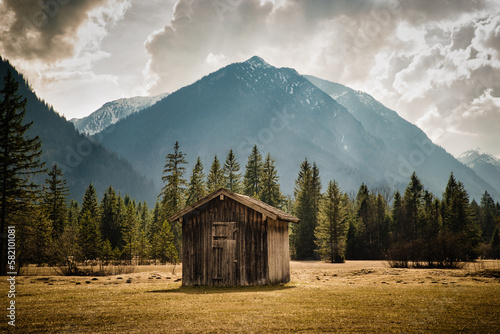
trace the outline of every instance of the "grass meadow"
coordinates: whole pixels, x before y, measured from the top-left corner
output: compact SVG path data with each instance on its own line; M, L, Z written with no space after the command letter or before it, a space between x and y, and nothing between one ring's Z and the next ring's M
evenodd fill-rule
M181 269L178 265L172 274L172 266L152 266L136 267L134 273L101 277L69 277L57 276L48 268L29 268L26 276L18 276L16 290L16 333L202 333L346 332L362 333L371 332L433 332L454 333L459 332L500 333L500 265L498 261L472 263L458 270L428 269L392 269L383 261L349 261L344 264L328 264L317 262L291 262L291 283L277 286L214 288L199 287L189 288L181 286L180 277ZM7 324L8 319L3 315L0 331L5 332L12 330ZM5 277L0 283L1 295L7 295L8 287Z

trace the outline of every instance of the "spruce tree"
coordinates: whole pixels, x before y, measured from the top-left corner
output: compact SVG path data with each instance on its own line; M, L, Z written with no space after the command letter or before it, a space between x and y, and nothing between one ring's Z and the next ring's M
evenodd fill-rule
M405 216L406 218L404 222L405 224L403 228L404 232L404 238L407 240L415 240L420 233L419 228L419 217L422 206L422 203L424 191L424 187L414 171L411 177L410 182L405 191L403 198L403 203L405 210Z
M66 199L69 194L69 189L66 185L66 180L64 179L62 171L54 164L52 169L48 174L48 179L44 180L46 184L45 189L45 193L43 203L45 210L48 214L48 218L52 225L53 240L57 240L61 236L65 227L67 220L67 208Z
M257 145L255 145L248 159L247 165L245 167L245 171L243 183L243 191L245 195L251 196L257 198L260 192L261 187L262 165L262 157L258 150Z
M105 192L101 204L101 214L100 227L103 240L109 240L111 248L119 247L122 239L122 233L120 221L120 214L118 198L115 191L111 185Z
M240 193L241 191L241 181L240 166L236 158L232 149L230 149L225 162L223 170L224 177L226 181L225 188L233 192Z
M7 224L15 226L19 232L24 227L17 224L22 222L21 216L27 213L27 211L41 194L40 188L31 180L31 176L45 172L43 164L40 160L41 154L41 144L38 137L27 138L26 133L33 123L24 121L26 102L18 93L19 84L14 78L10 69L4 78L4 84L0 92L0 275L5 275L7 271Z
M272 206L277 207L281 207L282 201L282 195L280 190L279 181L279 177L276 169L275 162L272 158L270 154L268 153L262 166L261 188L259 196L260 200Z
M161 191L162 205L165 214L164 218L166 219L183 208L184 202L184 195L187 184L187 182L184 178L184 174L186 170L185 166L187 163L185 159L185 154L180 151L178 142L175 142L174 147L174 153L168 154L166 157L166 163L164 167L162 180L165 184Z
M135 207L130 200L126 207L126 211L125 216L123 221L122 230L123 239L125 244L124 247L124 255L126 259L130 261L131 265L135 255L137 247L138 237L138 231L136 211Z
M478 218L481 226L483 240L486 242L490 240L493 234L495 227L495 218L499 215L496 208L495 203L490 194L486 190L481 198L480 205L480 209L481 214Z
M217 155L215 155L214 160L211 166L209 173L207 177L207 184L208 192L211 193L219 189L224 187L226 181L224 177L223 171L219 162Z
M316 226L318 214L317 207L315 203L318 190L318 186L314 179L313 169L306 159L301 165L295 187L294 191L295 199L295 214L301 221L294 232L296 234L293 239L295 242L293 246L295 249L295 253L298 260L311 259L316 258L316 246L314 233Z
M93 260L98 259L101 253L102 241L99 225L99 211L97 195L95 189L91 183L85 192L79 219L79 247L81 250L81 256L83 260Z
M348 228L347 211L342 200L342 194L335 181L330 181L325 195L321 203L321 212L319 222L315 230L316 243L319 247L318 251L323 260L333 263L341 263L345 261L346 239Z
M157 242L159 246L159 256L162 263L169 262L175 264L179 261L179 254L175 246L174 241L174 236L171 230L170 224L166 220L163 224L157 237Z
M462 182L455 179L453 173L451 173L443 197L443 227L445 231L447 242L451 251L448 258L452 261L474 260L479 254L478 248L481 237L480 227L478 226L473 218L473 213L470 208L468 195Z
M164 168L162 180L165 184L162 189L160 197L162 198L162 219L165 223L170 216L181 210L184 206L185 202L185 193L187 185L187 181L184 178L184 174L186 170L185 164L186 166L185 154L181 152L177 140L174 145L174 153L168 154L166 157L166 163ZM181 250L181 228L179 223L175 222L171 227L174 235L174 239L175 247L179 253Z
M206 196L206 191L205 176L203 170L203 165L199 156L198 155L197 161L193 169L191 176L187 193L186 205L190 205L197 202L201 199Z
M150 227L147 235L148 241L150 245L150 257L155 260L160 259L160 232L163 225L163 221L161 217L161 204L157 201L153 210Z

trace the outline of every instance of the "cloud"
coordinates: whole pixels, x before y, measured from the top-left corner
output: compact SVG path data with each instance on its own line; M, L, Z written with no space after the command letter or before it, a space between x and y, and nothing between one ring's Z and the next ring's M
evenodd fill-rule
M52 62L73 56L79 28L89 19L89 12L112 2L107 0L84 0L80 1L70 0L47 0L43 1L33 0L18 1L14 0L5 0L0 3L1 11L9 14L9 19L0 24L0 29L2 36L0 47L7 57L29 60L42 60L46 62ZM116 5L120 1L111 1Z
M500 4L492 0L468 1L429 0L329 1L282 0L278 3L258 0L218 0L214 1L192 0L178 0L173 17L163 28L150 36L145 46L150 58L147 70L151 92L173 91L230 62L242 61L256 54L264 58L273 65L294 67L300 72L314 75L351 86L368 92L412 122L416 122L440 144L450 143L453 151L466 144L466 138L481 138L480 128L493 116L493 105L489 99L479 99L487 90L492 99L500 96ZM482 105L491 112L477 115L473 120L463 115ZM500 156L500 147L494 153Z

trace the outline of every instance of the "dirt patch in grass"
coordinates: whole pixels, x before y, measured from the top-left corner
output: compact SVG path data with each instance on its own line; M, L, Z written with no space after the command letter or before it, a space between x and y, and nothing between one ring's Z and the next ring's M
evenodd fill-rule
M192 333L247 332L260 333L283 332L430 332L500 332L500 283L496 272L478 275L478 270L392 269L377 261L361 261L337 265L312 262L291 262L291 283L274 286L212 288L204 287L181 287L179 266L174 275L170 267L152 266L130 274L99 277L22 276L17 278L16 315L17 331L25 333L54 332L63 333ZM6 280L1 280L0 291L7 291ZM7 329L7 323L3 320L0 331Z

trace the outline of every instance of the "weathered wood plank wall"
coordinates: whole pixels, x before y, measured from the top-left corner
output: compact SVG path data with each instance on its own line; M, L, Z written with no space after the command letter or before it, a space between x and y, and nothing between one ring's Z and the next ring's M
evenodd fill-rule
M207 203L204 207L184 217L182 225L183 245L183 284L187 286L200 285L216 286L221 285L256 285L271 284L289 281L288 232L288 223L283 221L263 220L262 214L225 196L222 201L219 197Z

